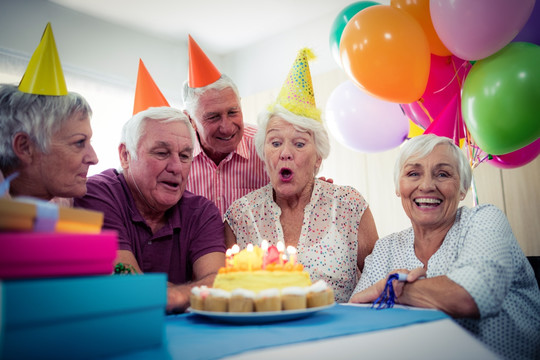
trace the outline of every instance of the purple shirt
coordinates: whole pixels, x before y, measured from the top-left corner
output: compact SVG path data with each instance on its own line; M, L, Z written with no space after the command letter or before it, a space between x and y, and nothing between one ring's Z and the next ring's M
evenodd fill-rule
M137 260L139 266L143 272L160 272L168 274L168 281L177 284L185 283L192 280L193 273L192 268L195 261L202 256L214 252L225 252L224 231L221 215L217 207L209 200L201 196L196 195L186 190L178 203L166 212L167 220L166 224L154 234L136 207L133 197L123 175L114 169L108 169L87 179L87 194L82 198L75 199L73 206L97 210L104 213L104 222L103 229L114 230L118 233L119 250L128 250L132 252Z

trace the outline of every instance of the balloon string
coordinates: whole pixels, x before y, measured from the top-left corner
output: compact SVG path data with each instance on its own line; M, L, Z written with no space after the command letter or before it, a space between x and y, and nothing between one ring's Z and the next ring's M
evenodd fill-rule
M428 117L430 121L430 123L433 123L434 121L428 110L426 109L422 103L422 99L419 100L415 102L420 106L420 107L423 111Z
M450 86L456 78L460 89L462 88L462 81L460 77L459 76L459 71L467 66L468 62L464 62L458 69L456 69L454 59L452 59L452 64L454 71L454 75L447 84L438 90L433 92L433 94L443 91L449 86Z

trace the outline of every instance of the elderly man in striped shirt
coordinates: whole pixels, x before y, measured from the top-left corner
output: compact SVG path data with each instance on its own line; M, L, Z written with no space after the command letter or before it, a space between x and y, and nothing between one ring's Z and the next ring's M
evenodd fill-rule
M207 198L214 202L223 215L233 201L267 184L269 180L262 161L257 155L253 141L256 130L254 126L244 124L240 98L237 87L229 77L219 72L193 39L189 36L189 78L184 85L182 95L186 114L196 130L198 142L196 142L193 154L193 161L187 187L189 191Z

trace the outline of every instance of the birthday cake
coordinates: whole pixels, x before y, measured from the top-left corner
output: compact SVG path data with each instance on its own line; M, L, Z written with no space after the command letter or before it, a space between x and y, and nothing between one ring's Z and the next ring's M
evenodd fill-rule
M227 250L226 266L220 269L214 281L212 288L203 287L193 287L191 294L191 307L197 310L238 312L295 310L328 305L334 302L333 291L324 281L320 280L313 284L308 273L304 270L303 265L296 263L296 249L289 247L286 254L279 246L267 246L263 243L262 247L248 245L246 249L239 251L238 247Z

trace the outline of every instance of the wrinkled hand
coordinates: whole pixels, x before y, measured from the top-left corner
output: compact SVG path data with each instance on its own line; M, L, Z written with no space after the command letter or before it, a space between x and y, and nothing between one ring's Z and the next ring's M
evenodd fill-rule
M426 277L426 271L423 267L419 267L410 271L406 269L400 269L392 271L384 278L374 284L370 287L353 295L349 301L349 302L354 303L369 303L374 301L378 298L385 288L388 277L390 274L399 273L403 273L407 274L407 278L406 282L411 283L417 280L422 277ZM396 297L401 296L405 282L401 282L394 279L392 283Z
M167 289L167 302L166 309L167 313L183 313L189 306L189 297L181 286L177 285L168 284Z

